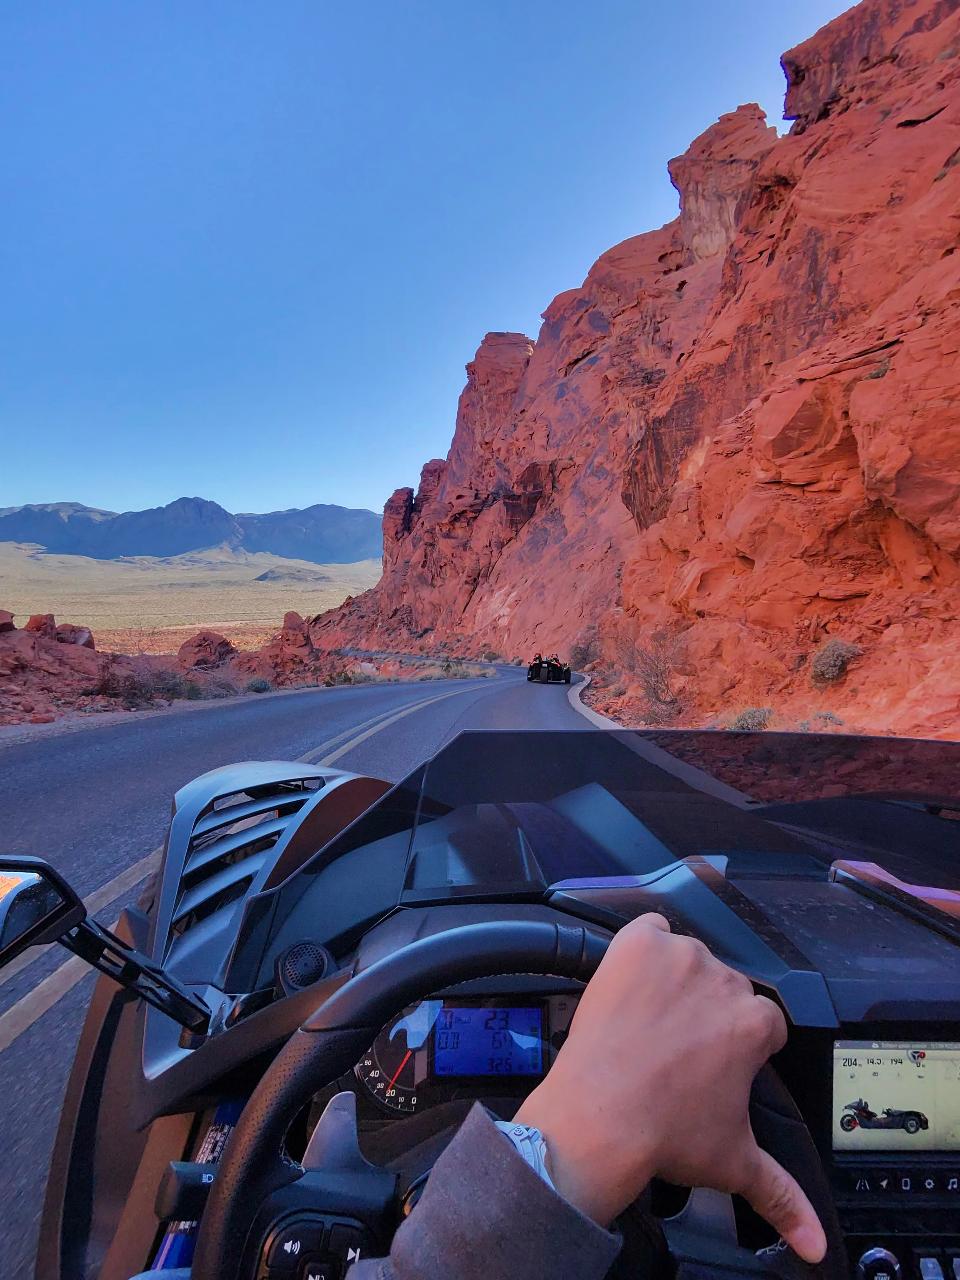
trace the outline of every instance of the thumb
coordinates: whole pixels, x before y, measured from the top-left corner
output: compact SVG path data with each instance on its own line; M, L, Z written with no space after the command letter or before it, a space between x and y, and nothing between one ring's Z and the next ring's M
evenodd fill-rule
M824 1258L827 1245L824 1230L808 1198L794 1178L768 1153L755 1146L749 1181L740 1192L757 1213L769 1223L803 1260L809 1263L818 1263Z

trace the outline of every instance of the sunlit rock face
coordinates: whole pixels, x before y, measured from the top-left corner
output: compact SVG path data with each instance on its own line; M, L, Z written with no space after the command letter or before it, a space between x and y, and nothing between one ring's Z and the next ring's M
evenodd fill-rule
M507 654L574 645L620 675L629 708L642 715L634 651L663 643L671 653L677 722L722 723L743 706L770 706L784 728L829 709L850 727L931 734L960 732L960 351L960 15L955 0L866 0L784 56L791 133L779 139L754 105L726 114L669 165L682 210L673 223L626 241L602 255L580 288L562 293L547 307L536 343L519 334L488 334L469 366L448 459L426 464L418 491L397 490L384 513L384 579L374 590L309 624L316 644L494 649ZM863 650L850 672L827 689L811 681L810 660L832 635Z

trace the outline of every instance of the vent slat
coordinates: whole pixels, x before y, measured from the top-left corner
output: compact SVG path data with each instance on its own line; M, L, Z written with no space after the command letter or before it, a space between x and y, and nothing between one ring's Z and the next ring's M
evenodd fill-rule
M168 944L185 935L195 926L227 914L243 897L289 825L296 824L301 809L325 784L325 777L310 775L229 792L216 797L193 826L181 875L180 893L169 928Z
M279 793L238 804L219 810L214 810L194 824L192 840L233 824L244 819L274 810L285 811L289 817L314 793L307 791L301 792Z
M184 876L193 877L199 871L220 859L264 839L276 839L286 828L289 818L279 818L274 820L253 825L231 835L212 841L189 855L183 870Z
M242 881L251 881L262 866L265 856L266 850L243 861L231 864L181 895L174 913L173 925L175 929L180 920L201 908L204 904L216 899L226 890L230 889Z

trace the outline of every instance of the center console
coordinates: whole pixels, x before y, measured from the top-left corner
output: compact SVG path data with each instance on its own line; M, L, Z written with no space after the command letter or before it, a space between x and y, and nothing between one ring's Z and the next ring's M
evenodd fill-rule
M853 1271L858 1280L960 1280L960 1043L942 1041L837 1039L832 1046L832 1090L828 1148L836 1201L846 1237Z

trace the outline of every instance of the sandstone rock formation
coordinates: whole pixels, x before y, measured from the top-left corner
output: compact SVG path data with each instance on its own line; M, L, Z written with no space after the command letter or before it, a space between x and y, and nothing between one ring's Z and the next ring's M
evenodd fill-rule
M960 29L957 0L866 0L783 57L791 132L779 139L754 105L724 115L668 167L681 201L678 219L605 252L580 288L561 293L548 307L536 343L519 334L489 334L468 366L449 457L425 465L418 490L399 489L384 509L384 578L376 588L309 623L314 644L521 653L559 646L608 672L605 703L633 720L725 724L744 706L772 707L775 723L790 728L821 713L867 730L956 735L960 730ZM838 680L826 686L810 677L811 657L830 636L853 643L862 654Z
M86 628L72 628L68 623L58 627L53 615L33 615L23 629L15 628L13 614L0 610L0 724L26 721L40 723L51 721L67 707L84 703L90 690L97 686L110 659L101 657L94 652L92 636ZM134 666L129 660L119 659L120 669L127 670ZM67 638L73 632L82 638Z
M258 676L279 687L319 681L331 675L338 667L330 655L317 649L314 645L305 620L296 611L288 611L284 617L281 630L268 644L255 651L237 656L233 664L237 671L247 676Z
M177 659L180 666L186 670L212 670L223 666L226 661L236 653L236 649L223 635L211 630L201 630L181 645L177 653Z

